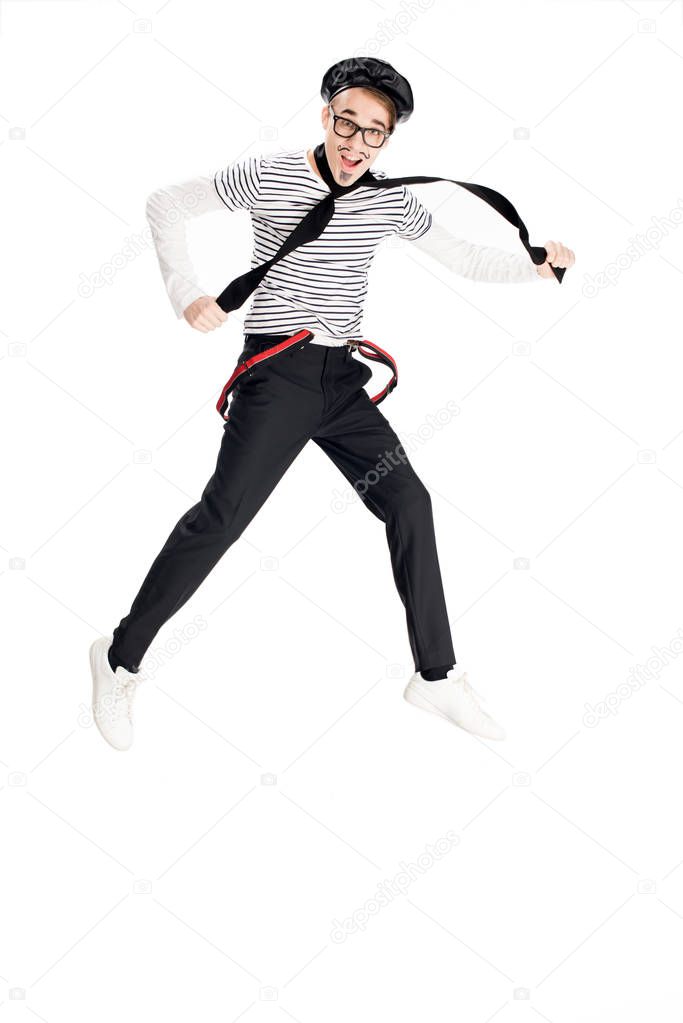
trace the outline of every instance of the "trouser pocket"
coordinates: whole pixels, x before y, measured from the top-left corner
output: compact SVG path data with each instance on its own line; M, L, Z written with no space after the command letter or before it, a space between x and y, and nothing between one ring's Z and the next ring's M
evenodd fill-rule
M261 346L257 343L252 341L244 344L243 348L238 357L237 363L240 364L258 352Z

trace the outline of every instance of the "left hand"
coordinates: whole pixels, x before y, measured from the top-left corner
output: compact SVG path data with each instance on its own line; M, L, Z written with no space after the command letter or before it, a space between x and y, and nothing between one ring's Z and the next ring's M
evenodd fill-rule
M555 278L551 265L560 268L569 268L575 264L575 256L573 251L558 241L545 241L544 246L547 252L547 258L546 262L536 267L538 275L544 278Z

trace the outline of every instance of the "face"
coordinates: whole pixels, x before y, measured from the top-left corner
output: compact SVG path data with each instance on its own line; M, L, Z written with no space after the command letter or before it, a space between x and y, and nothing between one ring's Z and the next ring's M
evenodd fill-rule
M353 183L372 166L379 154L384 152L390 143L387 138L380 148L374 148L363 141L361 132L357 132L350 138L341 137L334 132L333 127L334 121L329 107L325 106L322 112L322 122L325 133L325 153L335 181L345 187ZM353 87L338 93L330 102L335 114L346 117L362 127L375 128L386 131L390 130L389 113L373 94L359 87ZM346 163L346 159L358 162Z

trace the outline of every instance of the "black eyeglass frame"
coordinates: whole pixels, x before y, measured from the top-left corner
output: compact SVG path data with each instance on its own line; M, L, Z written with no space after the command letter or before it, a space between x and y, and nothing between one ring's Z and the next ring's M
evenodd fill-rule
M393 133L393 131L385 131L377 127L362 127L349 118L342 115L337 115L334 110L331 103L328 103L328 109L331 111L333 119L333 130L338 137L347 138L353 138L358 131L361 132L363 141L368 147L378 149L382 147ZM354 131L349 135L341 135L337 130L336 125L338 120L344 120L354 126ZM379 146L373 145L366 139L365 134L366 131L380 132L384 137Z

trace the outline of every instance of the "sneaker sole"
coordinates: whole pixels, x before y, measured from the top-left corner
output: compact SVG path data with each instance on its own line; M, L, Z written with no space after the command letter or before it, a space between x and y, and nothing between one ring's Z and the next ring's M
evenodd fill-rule
M132 744L125 746L118 746L112 743L111 739L103 730L95 712L96 694L96 677L99 657L98 646L102 641L98 639L91 644L89 652L89 657L92 679L92 687L91 708L93 716L93 720L100 734L107 744L113 749L117 751L126 751L130 749ZM107 655L105 650L104 656Z
M478 733L466 728L437 707L428 702L420 692L409 684L404 693L404 699L412 705L436 716L459 728L462 730L479 738L495 741L499 741L506 738L506 734L499 736L482 735Z

